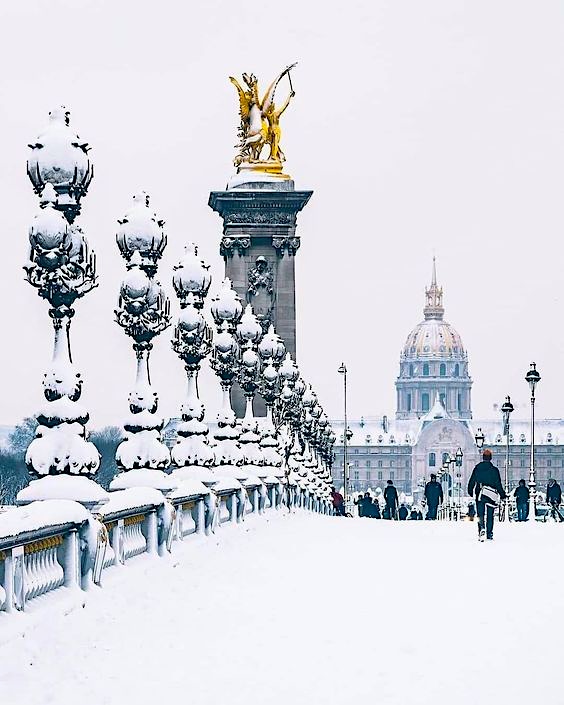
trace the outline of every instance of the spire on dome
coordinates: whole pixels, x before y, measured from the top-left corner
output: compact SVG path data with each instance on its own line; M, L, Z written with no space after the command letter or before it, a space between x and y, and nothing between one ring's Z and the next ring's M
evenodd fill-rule
M442 300L443 292L442 287L437 286L436 263L436 258L433 256L432 277L431 286L425 290L426 300L426 304L424 308L424 315L426 320L433 319L437 319L442 320L444 313L444 309Z

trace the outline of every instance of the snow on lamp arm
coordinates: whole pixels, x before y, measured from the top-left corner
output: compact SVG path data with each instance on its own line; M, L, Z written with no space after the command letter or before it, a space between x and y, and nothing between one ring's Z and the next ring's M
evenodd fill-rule
M202 360L209 355L212 349L213 334L201 312L211 281L209 267L198 258L196 245L190 243L186 248L185 255L174 269L173 285L180 301L181 311L172 342L173 349L184 363L187 376L187 394L181 409L182 422L177 429L179 439L171 454L173 465L177 468L190 468L190 477L204 481L213 480L209 468L214 465L215 455L207 440L209 430L204 421L205 409L199 398L198 391L198 375Z
M120 469L126 471L143 469L164 470L170 464L170 454L160 435L164 422L163 418L157 415L158 397L151 385L149 366L149 360L154 338L170 325L170 302L162 287L153 279L167 239L162 231L163 222L149 209L149 198L144 191L133 197L133 206L120 222L120 228L116 237L120 251L127 263L128 271L121 285L118 306L115 312L117 322L132 339L137 361L136 383L129 395L130 413L124 424L126 438L117 448L116 461ZM146 484L139 475L139 482L125 472L113 479L110 489L121 489L132 484ZM155 475L146 481L151 484L153 478L157 487L163 478Z
M82 390L82 377L73 365L70 344L70 325L75 312L74 303L96 286L96 260L81 230L73 221L79 211L79 199L86 193L92 174L92 167L86 155L87 145L79 143L68 127L68 112L53 111L50 126L31 147L32 153L28 162L28 172L40 199L40 208L29 229L29 258L24 267L27 280L50 305L49 314L53 323L54 337L52 364L44 374L43 385L46 403L36 416L39 424L35 438L27 449L25 463L32 477L40 478L18 494L18 503L53 497L71 497L92 506L104 500L105 492L91 480L99 468L100 456L95 446L89 440L85 426L89 419L89 413L79 402ZM77 476L70 482L44 476Z

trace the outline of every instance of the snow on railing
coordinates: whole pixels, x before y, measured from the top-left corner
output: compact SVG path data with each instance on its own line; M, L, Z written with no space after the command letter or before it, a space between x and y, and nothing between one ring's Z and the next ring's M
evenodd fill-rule
M47 500L34 502L22 507L10 507L0 514L0 612L24 611L40 597L63 588L88 590L93 584L101 585L104 571L120 566L142 554L164 555L171 550L173 542L182 540L192 534L208 535L225 523L240 523L249 514L262 515L266 510L275 511L284 506L328 514L332 513L330 502L316 498L313 492L292 483L284 487L278 478L270 477L260 480L251 477L243 484L234 478L220 477L211 489L197 480L183 481L175 490L166 494L152 488L135 487L109 493L109 499L94 515L82 505L71 500Z

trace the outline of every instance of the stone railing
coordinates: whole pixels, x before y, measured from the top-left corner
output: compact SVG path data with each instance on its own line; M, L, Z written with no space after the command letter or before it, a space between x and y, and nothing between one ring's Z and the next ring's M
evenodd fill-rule
M72 500L41 500L21 507L10 507L0 514L0 612L23 611L40 602L43 596L63 588L89 590L93 584L102 585L104 571L120 568L140 554L167 555L175 541L183 541L192 534L205 536L221 529L222 525L242 523L247 515L259 515L284 508L291 511L299 508L316 513L333 514L330 501L317 499L313 493L294 485L284 488L280 482L250 481L244 486L236 480L220 477L211 489L199 481L183 481L176 490L165 494L156 489L140 487L109 492L109 501L91 512Z

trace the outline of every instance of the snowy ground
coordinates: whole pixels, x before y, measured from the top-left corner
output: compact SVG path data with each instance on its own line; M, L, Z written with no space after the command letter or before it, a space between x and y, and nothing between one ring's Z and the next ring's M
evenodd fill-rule
M217 538L189 540L178 546L170 562L142 558L107 577L105 589L92 592L85 607L67 611L45 602L33 615L17 615L27 622L22 634L0 645L0 702L12 705L104 705L184 702L196 705L227 703L231 705L346 705L363 701L388 705L530 703L546 697L555 703L562 702L560 641L564 631L561 555L564 548L564 528L558 525L496 524L494 542L478 544L475 524L349 520L300 514L294 517L252 518L242 526L226 527ZM1 631L12 617L0 618Z

